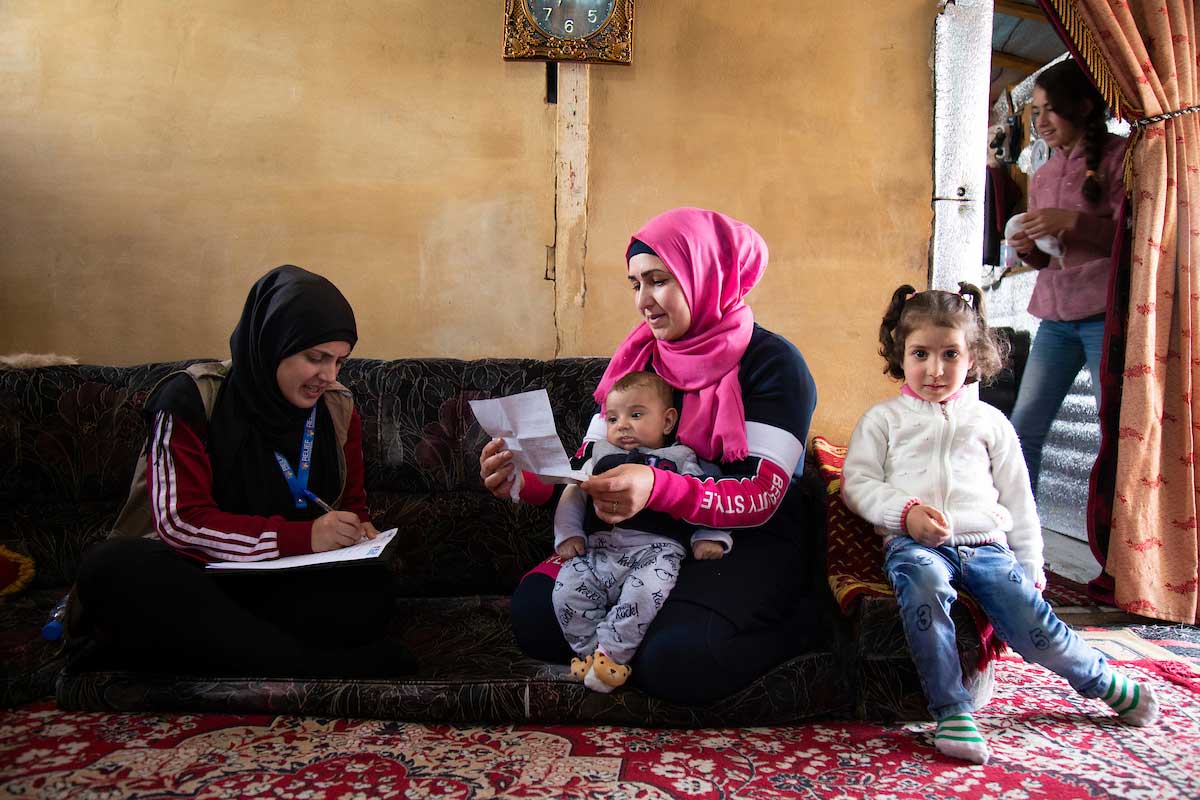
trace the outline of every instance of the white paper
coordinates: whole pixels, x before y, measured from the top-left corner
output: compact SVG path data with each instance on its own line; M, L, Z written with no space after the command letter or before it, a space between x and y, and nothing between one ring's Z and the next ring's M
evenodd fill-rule
M396 534L398 529L394 528L380 533L375 539L365 539L357 544L331 551L286 557L254 562L215 562L207 564L207 569L220 570L247 570L252 571L275 570L347 562L377 558Z
M480 425L492 438L502 438L513 455L513 462L518 474L524 470L556 483L584 481L587 476L580 470L573 469L556 430L553 415L546 390L540 389L500 398L468 401ZM514 482L514 492L518 491L518 484Z

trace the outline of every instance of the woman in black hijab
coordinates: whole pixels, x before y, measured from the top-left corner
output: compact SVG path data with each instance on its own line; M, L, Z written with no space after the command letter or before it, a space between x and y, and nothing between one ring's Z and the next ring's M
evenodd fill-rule
M337 373L358 339L353 312L342 293L325 278L294 266L281 266L254 284L230 341L232 362L199 364L168 377L154 389L144 408L149 425L144 480L137 478L113 538L88 553L77 585L78 597L102 647L98 658L126 668L350 677L411 671L412 658L397 644L382 639L392 610L386 571L378 565L231 576L206 573L202 564L215 561L254 561L337 549L378 535L367 514L361 446L361 422L349 391L336 382Z

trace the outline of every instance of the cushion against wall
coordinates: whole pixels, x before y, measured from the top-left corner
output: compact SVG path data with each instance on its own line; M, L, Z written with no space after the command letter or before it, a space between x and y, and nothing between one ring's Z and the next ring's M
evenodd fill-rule
M0 370L0 543L31 556L38 566L35 586L63 586L74 580L83 549L108 535L119 508L127 496L132 472L147 435L141 411L149 391L165 376L193 361L120 367L81 365L22 370Z
M849 614L853 609L857 598L862 595L891 596L892 592L883 571L882 540L869 523L849 510L841 498L840 491L842 472L847 448L835 445L824 437L814 436L812 450L826 491L827 541L827 575L830 587L843 612Z
M820 436L814 436L812 450L827 492L828 558L828 581L844 614L854 613L859 599L863 597L895 597L883 569L882 538L869 523L849 510L840 498L841 479L847 448L839 446ZM959 598L969 611L979 633L980 668L1004 650L1004 643L999 639L986 615L969 595L960 592Z

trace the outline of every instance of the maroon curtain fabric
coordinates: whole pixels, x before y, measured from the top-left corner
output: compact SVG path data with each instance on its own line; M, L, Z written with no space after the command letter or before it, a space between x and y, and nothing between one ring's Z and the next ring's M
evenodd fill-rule
M1128 237L1128 271L1116 268L1122 259L1114 258L1103 384L1101 456L1093 473L1090 536L1107 574L1116 604L1129 612L1185 623L1197 622L1198 533L1196 440L1200 439L1200 347L1195 346L1192 332L1200 329L1200 115L1192 112L1199 101L1195 8L1191 0L1109 2L1105 0L1039 0L1076 57L1084 64L1109 104L1136 124L1127 159L1127 184L1131 191L1131 226Z

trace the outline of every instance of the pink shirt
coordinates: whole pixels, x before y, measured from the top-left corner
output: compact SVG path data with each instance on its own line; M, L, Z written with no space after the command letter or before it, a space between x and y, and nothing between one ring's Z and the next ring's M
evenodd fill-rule
M1038 250L1025 262L1040 269L1028 309L1029 313L1042 319L1065 321L1084 319L1105 312L1113 242L1116 231L1116 220L1124 202L1123 163L1126 139L1109 134L1097 173L1102 181L1103 196L1095 205L1084 198L1081 192L1087 170L1085 147L1081 140L1066 156L1060 149L1032 176L1029 193L1029 209L1058 208L1083 212L1075 226L1064 233L1065 254L1060 257L1051 257Z

